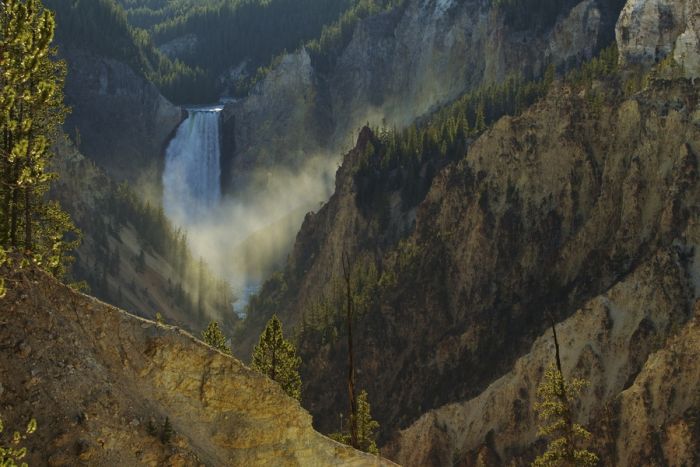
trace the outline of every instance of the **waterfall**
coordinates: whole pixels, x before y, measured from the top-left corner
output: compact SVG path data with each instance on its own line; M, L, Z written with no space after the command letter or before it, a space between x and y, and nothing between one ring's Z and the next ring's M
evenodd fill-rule
M220 113L223 107L188 108L188 117L181 124L167 149L163 178L163 204L166 215L183 227L200 221L218 205L221 197L220 180L221 176L220 157Z

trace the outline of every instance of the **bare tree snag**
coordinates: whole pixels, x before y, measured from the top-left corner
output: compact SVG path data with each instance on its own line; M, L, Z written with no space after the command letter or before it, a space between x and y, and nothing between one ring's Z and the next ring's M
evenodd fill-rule
M355 396L355 380L354 357L352 327L353 314L352 291L350 261L345 251L342 252L342 261L343 275L346 287L346 297L347 301L346 306L348 346L348 371L347 382L350 410L350 423L351 445L356 448L359 448L357 428L357 406Z

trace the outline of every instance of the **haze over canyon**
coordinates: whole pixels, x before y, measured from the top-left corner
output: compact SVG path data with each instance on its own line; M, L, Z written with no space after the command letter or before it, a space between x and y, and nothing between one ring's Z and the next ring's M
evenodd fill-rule
M700 466L700 1L689 0L3 0L0 15L0 430L0 465L189 465L623 466Z

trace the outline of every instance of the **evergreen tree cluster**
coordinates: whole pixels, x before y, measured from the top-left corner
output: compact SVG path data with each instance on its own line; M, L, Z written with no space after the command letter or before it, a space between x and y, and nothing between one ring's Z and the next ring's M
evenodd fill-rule
M284 337L281 321L274 314L266 325L259 338L259 342L254 348L251 358L251 368L277 382L286 393L297 400L301 400L301 381L299 370L301 360L296 353L296 348L293 342ZM211 321L205 330L201 334L203 341L210 346L227 354L232 355L231 347L227 344L227 339L216 321Z
M57 276L62 276L71 258L67 253L77 245L78 233L68 216L55 201L46 198L51 182L57 176L49 169L53 154L51 146L56 139L68 110L63 103L63 87L66 71L65 64L56 58L56 50L51 46L55 28L54 15L44 8L39 0L5 0L0 13L0 135L0 248L21 253Z
M353 6L346 11L335 21L324 26L318 38L310 41L306 45L316 70L323 72L329 72L335 64L335 61L351 40L357 23L366 18L384 11L389 11L402 5L404 0L358 0Z
M175 103L207 102L216 100L218 96L215 84L201 69L193 68L177 60L171 60L157 49L146 31L133 28L129 25L126 14L122 8L112 0L46 0L47 7L55 11L58 23L57 39L63 46L87 49L97 54L123 62L158 86L163 94Z
M358 205L365 210L379 212L380 230L387 231L389 218L389 199L392 193L398 191L401 196L403 210L407 211L420 203L428 192L435 174L445 165L460 160L465 156L469 143L477 137L493 122L504 115L517 115L546 93L554 81L554 69L550 66L542 79L527 81L520 77L512 77L501 83L481 87L466 93L450 104L437 111L428 119L401 130L381 128L375 128L372 133L377 136L367 143L356 165L355 171Z
M431 185L433 176L443 167L449 163L461 160L465 156L469 143L481 134L486 128L504 115L517 116L548 92L555 82L556 75L554 67L549 66L540 79L526 80L520 76L513 76L500 83L486 85L467 92L453 102L436 111L428 118L401 130L381 128L375 128L372 133L378 136L369 142L355 167L355 178L359 206L374 210L379 207L380 219L388 219L388 196L395 191L401 192L402 208L407 211L422 201ZM565 74L562 81L575 88L590 88L595 80L617 76L617 48L612 45L587 62Z
M158 45L189 34L194 34L198 40L194 50L181 57L188 65L201 68L217 74L245 60L250 60L255 67L268 63L272 57L286 50L292 50L319 35L324 25L335 20L346 10L352 6L352 0L271 0L263 2L258 0L215 2L210 6L194 8L182 16L173 16L152 28L152 38Z
M124 62L156 84L167 98L180 105L217 101L222 93L230 92L237 96L247 94L254 84L265 76L283 53L306 45L315 67L320 71L329 70L337 57L350 40L356 24L362 19L401 5L401 0L86 0L46 0L47 6L56 12L59 26L57 34L61 44L90 50L100 55ZM193 48L185 47L172 56L167 56L158 49L171 41L194 36ZM248 70L258 70L249 76L241 76L232 86L225 77L227 71L245 62Z
M337 59L351 40L356 26L361 20L403 6L403 0L355 0L355 3L342 13L338 19L323 26L319 35L303 44L310 56L314 69L320 73L328 73L332 71ZM237 87L237 94L246 94L255 84L263 79L281 60L282 55L277 55L266 65L260 66L255 74L240 82Z
M256 75L240 80L231 91L239 95L247 92L254 83L268 71L272 59L287 50L293 50L320 35L324 36L323 44L330 43L326 38L335 37L334 27L322 28L341 17L345 37L351 31L346 27L353 24L359 16L375 10L372 0L339 0L210 0L204 1L182 0L47 0L47 6L55 11L59 20L58 37L61 43L88 49L101 55L123 61L158 85L162 93L178 105L217 101L227 84L221 77L231 68L247 61L248 69L260 69ZM193 48L181 50L176 57L168 57L159 50L159 46L186 36L196 37Z
M73 1L55 0L45 0L46 6L55 12L58 24L57 33L57 40L62 43L87 47L92 51L100 55L125 62L138 70L143 66L141 52L135 43L124 11L117 7L112 0L77 0Z
M402 6L404 0L301 0L210 0L204 1L186 0L46 0L49 7L56 11L59 21L58 36L61 42L88 48L102 55L126 62L160 87L162 93L178 105L216 101L223 92L232 92L236 95L243 95L268 72L282 53L305 45L311 55L314 66L320 72L331 70L338 56L349 42L359 20ZM530 0L494 0L493 7L500 10L509 26L515 28L549 28L567 5L557 0L538 1ZM189 36L196 38L193 47L180 50L175 57L167 57L157 48L171 41ZM247 61L248 69L258 69L250 76L240 77L232 89L225 89L229 84L224 77L228 69Z
M251 360L251 368L277 382L286 393L291 397L301 401L301 394L302 384L299 370L302 361L296 350L296 344L284 337L281 320L274 314L269 320L259 338L259 342L254 348ZM347 415L348 426L341 426L340 432L330 434L331 438L348 445L353 445L358 449L375 454L379 454L376 442L376 435L379 425L372 417L367 391L362 390L356 398L356 414L351 413ZM221 333L215 330L211 331L211 325L203 334L206 342L214 347L225 344L225 339ZM362 309L367 304L361 300L364 292L352 292L351 299L361 313L366 311ZM351 425L356 429L356 440L354 444L350 434ZM353 281L360 277L359 273L354 273L350 276ZM359 289L362 290L367 287L358 282Z
M230 0L208 0L204 1L200 0L117 0L120 5L126 10L129 22L133 27L150 30L158 25L166 22L172 18L183 18L189 13L196 9L203 9L220 7Z

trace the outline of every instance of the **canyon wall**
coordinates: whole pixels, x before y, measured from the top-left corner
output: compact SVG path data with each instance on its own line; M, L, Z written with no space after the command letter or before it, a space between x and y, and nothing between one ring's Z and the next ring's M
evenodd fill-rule
M617 0L563 1L556 12L535 10L536 15L548 16L531 24L520 24L487 1L477 0L407 0L402 5L359 21L348 44L333 56L333 65L324 67L314 62L312 54L304 49L283 56L247 97L227 106L223 118L235 135L235 149L232 153L230 174L235 180L231 187L244 187L247 174L252 170L281 164L301 168L306 157L321 153L332 158L351 148L357 131L364 124L402 127L455 98L467 90L502 81L511 75L520 74L525 77L539 77L548 64L565 69L593 56L598 50L611 42L613 27L622 4Z

